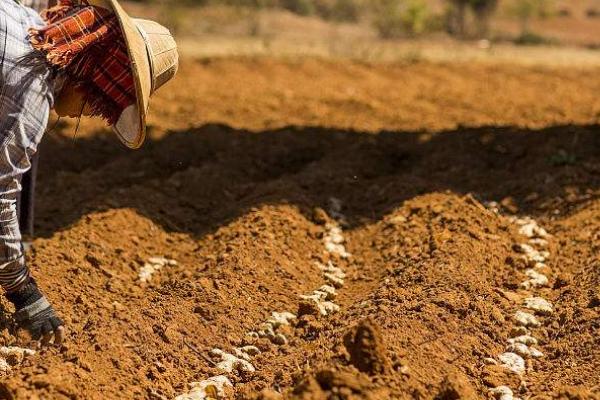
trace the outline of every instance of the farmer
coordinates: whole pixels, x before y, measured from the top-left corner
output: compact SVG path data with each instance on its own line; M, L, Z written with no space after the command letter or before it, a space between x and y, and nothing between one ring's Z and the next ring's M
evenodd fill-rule
M39 288L27 267L23 253L16 204L21 188L21 178L30 168L32 159L45 131L51 108L59 115L74 117L86 115L104 119L125 145L131 148L139 148L145 139L147 114L150 95L174 76L178 66L178 56L174 40L167 29L151 21L131 19L115 0L93 0L85 1L59 0L55 6L42 12L42 16L13 0L0 0L0 283L9 301L13 303L16 311L14 317L18 324L44 345L61 343L64 337L63 323Z

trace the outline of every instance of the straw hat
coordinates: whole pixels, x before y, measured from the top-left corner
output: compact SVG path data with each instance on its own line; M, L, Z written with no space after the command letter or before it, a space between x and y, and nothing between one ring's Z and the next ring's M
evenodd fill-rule
M138 148L143 144L146 134L146 121L148 113L150 96L159 88L174 77L178 68L178 57L177 46L173 37L168 29L153 21L132 18L127 14L116 0L90 0L89 4L113 10L120 23L128 50L136 89L136 103L126 108L112 129L126 146L134 149Z

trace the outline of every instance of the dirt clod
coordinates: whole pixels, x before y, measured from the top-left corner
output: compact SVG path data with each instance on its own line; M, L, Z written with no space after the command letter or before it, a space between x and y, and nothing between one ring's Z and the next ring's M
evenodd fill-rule
M305 379L295 388L291 399L296 400L375 400L389 398L389 393L387 389L383 388L378 388L367 378L361 374L341 371L327 370L318 371L314 376L310 376Z
M434 399L435 400L464 400L475 399L478 397L475 392L471 384L461 375L454 373L446 376L440 384L438 392Z
M498 365L486 365L483 369L482 375L482 379L485 385L489 387L489 388L493 388L504 385L510 387L516 388L519 387L522 380L521 376L502 366Z
M360 371L370 374L381 374L386 372L390 367L390 362L387 356L387 351L380 328L371 318L363 321L345 335L345 345L351 358L351 363Z

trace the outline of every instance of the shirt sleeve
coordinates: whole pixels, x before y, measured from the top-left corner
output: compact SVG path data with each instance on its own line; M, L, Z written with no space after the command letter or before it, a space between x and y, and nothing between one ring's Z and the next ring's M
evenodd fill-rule
M48 68L43 62L23 61L29 60L33 50L28 40L28 28L41 22L24 7L9 0L0 0L0 49L0 56L2 60L0 68L0 142L3 146L2 153L11 152L2 156L4 165L0 167L0 175L6 177L7 161L11 168L22 167L29 168L28 160L21 160L35 152L46 128L53 101L53 85Z
M49 7L50 0L21 0L22 5L26 7L32 8L34 10L39 13L45 9Z

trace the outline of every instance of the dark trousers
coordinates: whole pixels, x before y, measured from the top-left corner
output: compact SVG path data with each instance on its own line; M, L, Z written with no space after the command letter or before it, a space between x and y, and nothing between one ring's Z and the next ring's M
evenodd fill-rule
M22 178L21 184L22 189L17 201L17 213L19 220L19 225L21 233L24 238L32 238L34 234L34 210L35 188L39 157L37 153L31 158L31 168Z

